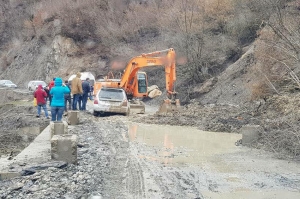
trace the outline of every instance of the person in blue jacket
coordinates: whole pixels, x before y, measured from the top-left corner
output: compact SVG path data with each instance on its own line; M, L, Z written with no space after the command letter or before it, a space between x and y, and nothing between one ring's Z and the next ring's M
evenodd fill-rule
M52 115L51 121L60 121L62 120L62 116L65 108L65 100L64 95L70 93L70 89L64 84L61 78L57 77L54 82L54 86L50 91L50 95L52 95L51 110L51 117Z

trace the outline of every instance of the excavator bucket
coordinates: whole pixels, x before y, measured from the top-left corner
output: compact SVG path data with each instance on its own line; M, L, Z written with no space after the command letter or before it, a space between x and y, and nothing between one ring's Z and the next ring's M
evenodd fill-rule
M140 114L144 114L145 112L145 106L144 102L137 100L132 100L130 103L130 113Z
M176 111L179 111L180 109L180 104L179 99L172 100L168 99L166 99L161 105L157 113L168 113Z

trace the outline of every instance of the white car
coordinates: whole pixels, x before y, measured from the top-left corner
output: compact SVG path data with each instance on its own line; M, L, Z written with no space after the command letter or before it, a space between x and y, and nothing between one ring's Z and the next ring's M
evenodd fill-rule
M130 105L125 92L123 89L115 88L106 88L102 87L98 92L95 97L94 101L93 110L93 114L94 116L103 115L106 113L119 113L128 116L130 112Z
M13 81L7 80L0 80L0 86L2 87L17 88L17 85L12 82Z
M38 80L34 80L29 82L27 88L30 90L28 91L32 91L37 90L35 89L39 86L37 85L42 85L44 89L47 85L44 81Z

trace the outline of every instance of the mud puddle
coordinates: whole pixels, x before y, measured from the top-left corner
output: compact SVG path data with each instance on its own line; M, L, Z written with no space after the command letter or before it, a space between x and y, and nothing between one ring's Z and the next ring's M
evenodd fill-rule
M208 132L202 131L191 127L150 125L130 123L128 128L130 142L135 143L138 149L138 157L153 164L164 165L164 168L174 169L188 175L193 173L193 177L188 179L190 182L194 180L193 184L205 198L218 199L246 199L250 198L263 199L279 199L283 198L296 199L300 198L300 164L295 162L291 162L274 158L273 155L266 152L241 146L236 146L235 142L241 138L241 134Z
M214 155L233 152L239 149L234 145L237 140L241 139L241 135L229 133L220 133L200 131L195 128L191 128L179 126L169 126L147 125L132 124L129 128L129 136L131 141L136 141L140 143L145 143L146 145L158 147L157 156L153 158L165 164L176 165L194 164L198 166L210 162Z

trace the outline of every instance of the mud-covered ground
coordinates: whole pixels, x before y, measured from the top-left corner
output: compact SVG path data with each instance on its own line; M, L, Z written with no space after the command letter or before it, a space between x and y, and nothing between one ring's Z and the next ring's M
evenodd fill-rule
M226 146L221 154L213 152L217 146L213 143L206 154L204 150L199 156L202 160L195 164L195 160L190 156L191 152L190 145L205 147L210 141L204 141L205 145L201 146L201 139L210 135L206 134L186 145L178 146L176 140L183 140L189 137L188 132L194 137L197 132L189 127L183 127L182 137L178 131L178 127L171 128L170 139L162 144L158 141L151 143L152 136L160 136L166 140L166 136L157 131L158 126L153 126L146 124L137 124L148 130L136 131L127 128L131 118L116 115L108 117L95 117L88 113L80 113L80 124L75 126L69 126L69 133L78 135L78 165L54 164L48 163L47 168L43 164L30 167L25 164L17 165L23 167L23 176L0 182L0 198L43 198L47 199L62 198L72 199L79 198L172 198L189 198L193 199L214 198L232 199L237 198L252 198L263 191L267 198L281 198L287 196L292 199L299 198L300 178L298 164L272 158L271 154L234 145L235 138L225 139L229 134L220 139ZM180 159L190 159L191 162L185 162ZM177 134L177 138L171 138L173 134ZM272 161L272 167L266 166ZM182 162L177 165L175 160ZM11 170L16 168L11 164ZM162 127L168 129L168 125ZM174 164L167 164L173 161Z
M161 96L157 99L145 101L147 114L143 115L131 115L130 120L135 122L166 125L190 126L194 126L201 130L217 132L228 132L239 133L242 126L250 124L253 125L259 125L263 127L265 131L258 142L253 144L253 147L260 148L274 152L282 158L288 158L299 159L300 153L300 144L298 140L300 139L299 128L300 113L298 109L300 102L300 98L299 93L287 96L283 95L270 97L265 102L264 100L249 102L242 105L236 105L228 103L216 104L204 104L200 101L194 100L190 104L182 106L180 110L172 113L162 114L155 114L163 98ZM37 134L37 128L43 129L50 122L45 117L37 118L35 116L37 111L32 105L32 94L24 89L16 90L4 89L0 89L0 119L1 129L0 134L1 138L0 149L0 155L5 155L12 156L16 155L34 139ZM28 130L29 126L35 128L35 130Z
M286 105L291 104L291 98L277 97L272 104L273 108L267 103L256 103L251 110L231 105L203 105L196 103L182 107L181 113L162 114L156 115L154 106L147 106L145 115L132 115L128 117L116 115L105 117L95 117L89 112L80 112L80 124L76 126L69 126L69 132L78 135L78 165L67 165L63 163L59 165L38 165L30 168L28 162L9 167L11 171L18 167L22 167L24 171L23 176L8 180L0 181L0 198L82 198L207 198L220 198L224 199L245 198L283 198L287 196L292 199L299 198L300 176L299 163L294 159L290 161L275 159L274 154L263 151L235 145L240 136L237 132L242 125L249 124L273 124L264 126L265 131L283 125L294 108ZM42 128L50 122L46 118L35 118L36 111L29 95L25 99L13 101L2 105L0 110L2 158L11 158L30 143L39 134L31 130L37 127ZM274 110L273 117L279 110L283 110L281 119L266 117L263 112L266 108ZM200 161L195 165L195 158L191 157L192 145L200 148L203 152L196 156ZM133 122L141 126L146 125L142 131L132 133L128 125ZM201 137L193 137L198 133L203 134L194 129L219 131L215 134L205 134ZM186 159L192 159L182 164L167 164L165 162ZM175 144L176 140L186 140L187 146ZM297 123L297 115L293 114L289 124ZM169 134L159 133L157 129L169 129ZM224 145L225 148L217 149L223 153L210 154L217 148ZM183 126L182 133L178 132L178 126ZM156 140L156 135L163 136L162 140ZM257 146L262 145L265 139L261 139ZM233 135L229 142L224 138ZM146 129L153 129L153 132L147 133ZM258 196L260 192L264 193L265 197ZM282 142L289 143L286 137ZM298 104L295 96L295 106ZM211 148L205 149L208 144ZM192 130L190 126L197 127ZM204 138L204 144L200 142ZM260 120L265 117L264 122ZM233 132L228 134L223 132ZM177 138L173 137L173 133Z
M132 121L151 124L186 126L194 126L201 130L217 132L224 132L241 133L241 128L246 125L260 125L264 130L258 142L253 143L252 147L266 150L275 153L278 157L286 159L289 158L300 160L300 125L299 127L300 115L299 109L300 103L300 94L294 94L292 95L280 95L271 97L265 100L255 101L248 102L242 105L226 104L203 104L199 101L194 101L187 105L182 106L180 110L169 113L158 113L147 115L144 117L136 116L132 116Z

